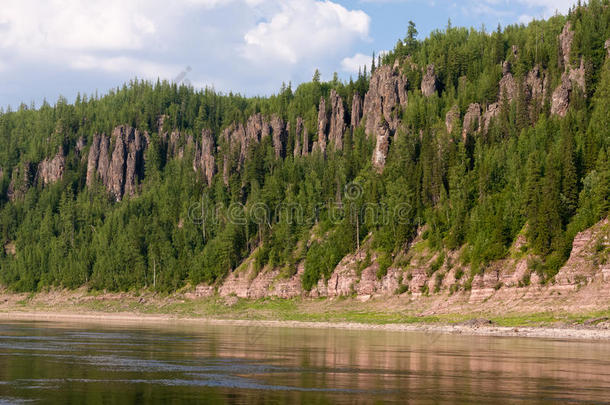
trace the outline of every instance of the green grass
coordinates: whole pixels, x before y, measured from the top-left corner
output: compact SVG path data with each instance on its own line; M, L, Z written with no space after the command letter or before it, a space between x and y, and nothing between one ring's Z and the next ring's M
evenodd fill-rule
M15 308L19 310L28 310L62 312L77 312L132 313L150 315L167 315L182 318L200 318L246 320L268 320L314 322L345 322L375 325L388 324L429 324L452 325L476 318L490 319L497 326L511 327L569 325L581 325L590 319L610 317L610 308L606 310L575 314L558 312L491 314L493 313L442 314L431 316L421 316L408 307L402 308L386 308L379 302L360 303L348 298L332 300L320 299L278 299L270 298L255 300L233 298L230 306L223 298L218 297L196 300L187 300L171 296L145 295L111 298L92 294L78 299L70 297L58 304L46 304L36 301L35 296L30 295L15 303Z

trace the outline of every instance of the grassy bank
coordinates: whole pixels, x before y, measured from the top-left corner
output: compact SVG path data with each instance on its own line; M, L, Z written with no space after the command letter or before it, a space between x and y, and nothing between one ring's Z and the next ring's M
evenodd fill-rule
M187 299L180 295L136 294L98 294L82 292L55 292L23 295L0 294L0 312L45 312L54 313L156 315L178 318L195 318L241 320L324 322L336 323L343 322L373 325L398 324L455 325L482 318L490 321L496 326L519 327L591 327L610 320L610 307L603 309L576 311L555 310L551 311L503 311L464 309L458 312L428 314L419 306L410 305L395 299L377 300L361 302L351 298L330 300L326 299L271 299L249 300L232 297L223 298Z

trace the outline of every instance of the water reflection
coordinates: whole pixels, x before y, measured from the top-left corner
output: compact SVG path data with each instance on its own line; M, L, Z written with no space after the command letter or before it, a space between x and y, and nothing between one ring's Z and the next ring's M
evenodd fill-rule
M513 338L444 336L433 339L425 334L397 332L270 328L260 328L193 324L156 325L95 325L22 322L0 324L0 404L34 400L41 403L165 403L170 400L174 403L362 403L389 402L421 404L436 403L513 403L536 404L576 403L610 403L610 343Z

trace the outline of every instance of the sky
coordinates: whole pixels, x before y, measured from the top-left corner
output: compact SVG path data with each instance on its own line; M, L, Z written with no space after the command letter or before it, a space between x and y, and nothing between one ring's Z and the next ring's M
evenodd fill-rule
M2 0L0 11L0 108L17 107L22 103L38 106L45 100L53 105L60 95L73 102L77 94L103 94L134 78L154 80L158 78L188 84L198 88L211 87L218 91L238 93L249 96L274 94L284 81L295 86L311 79L316 68L320 70L323 80L330 80L336 71L343 80L356 75L360 66L370 63L372 54L392 49L398 38L404 38L409 20L415 21L421 39L436 29L443 29L451 18L452 25L480 28L484 26L490 31L501 25L527 22L566 12L574 0L223 0Z

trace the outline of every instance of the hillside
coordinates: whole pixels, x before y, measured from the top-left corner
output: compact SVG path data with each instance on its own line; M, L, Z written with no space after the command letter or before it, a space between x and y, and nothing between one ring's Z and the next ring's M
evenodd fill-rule
M186 288L199 296L282 297L432 295L462 297L439 301L437 308L457 300L478 304L493 296L505 302L570 294L583 303L608 303L610 230L610 1L593 0L565 15L488 32L448 26L419 41L414 24L391 52L376 60L354 80L321 82L319 73L293 90L288 83L273 97L248 98L164 82L151 83L136 80L103 96L79 96L73 105L62 99L54 105L0 112L0 269L0 285L21 292L58 288L118 291L148 290L171 292Z

